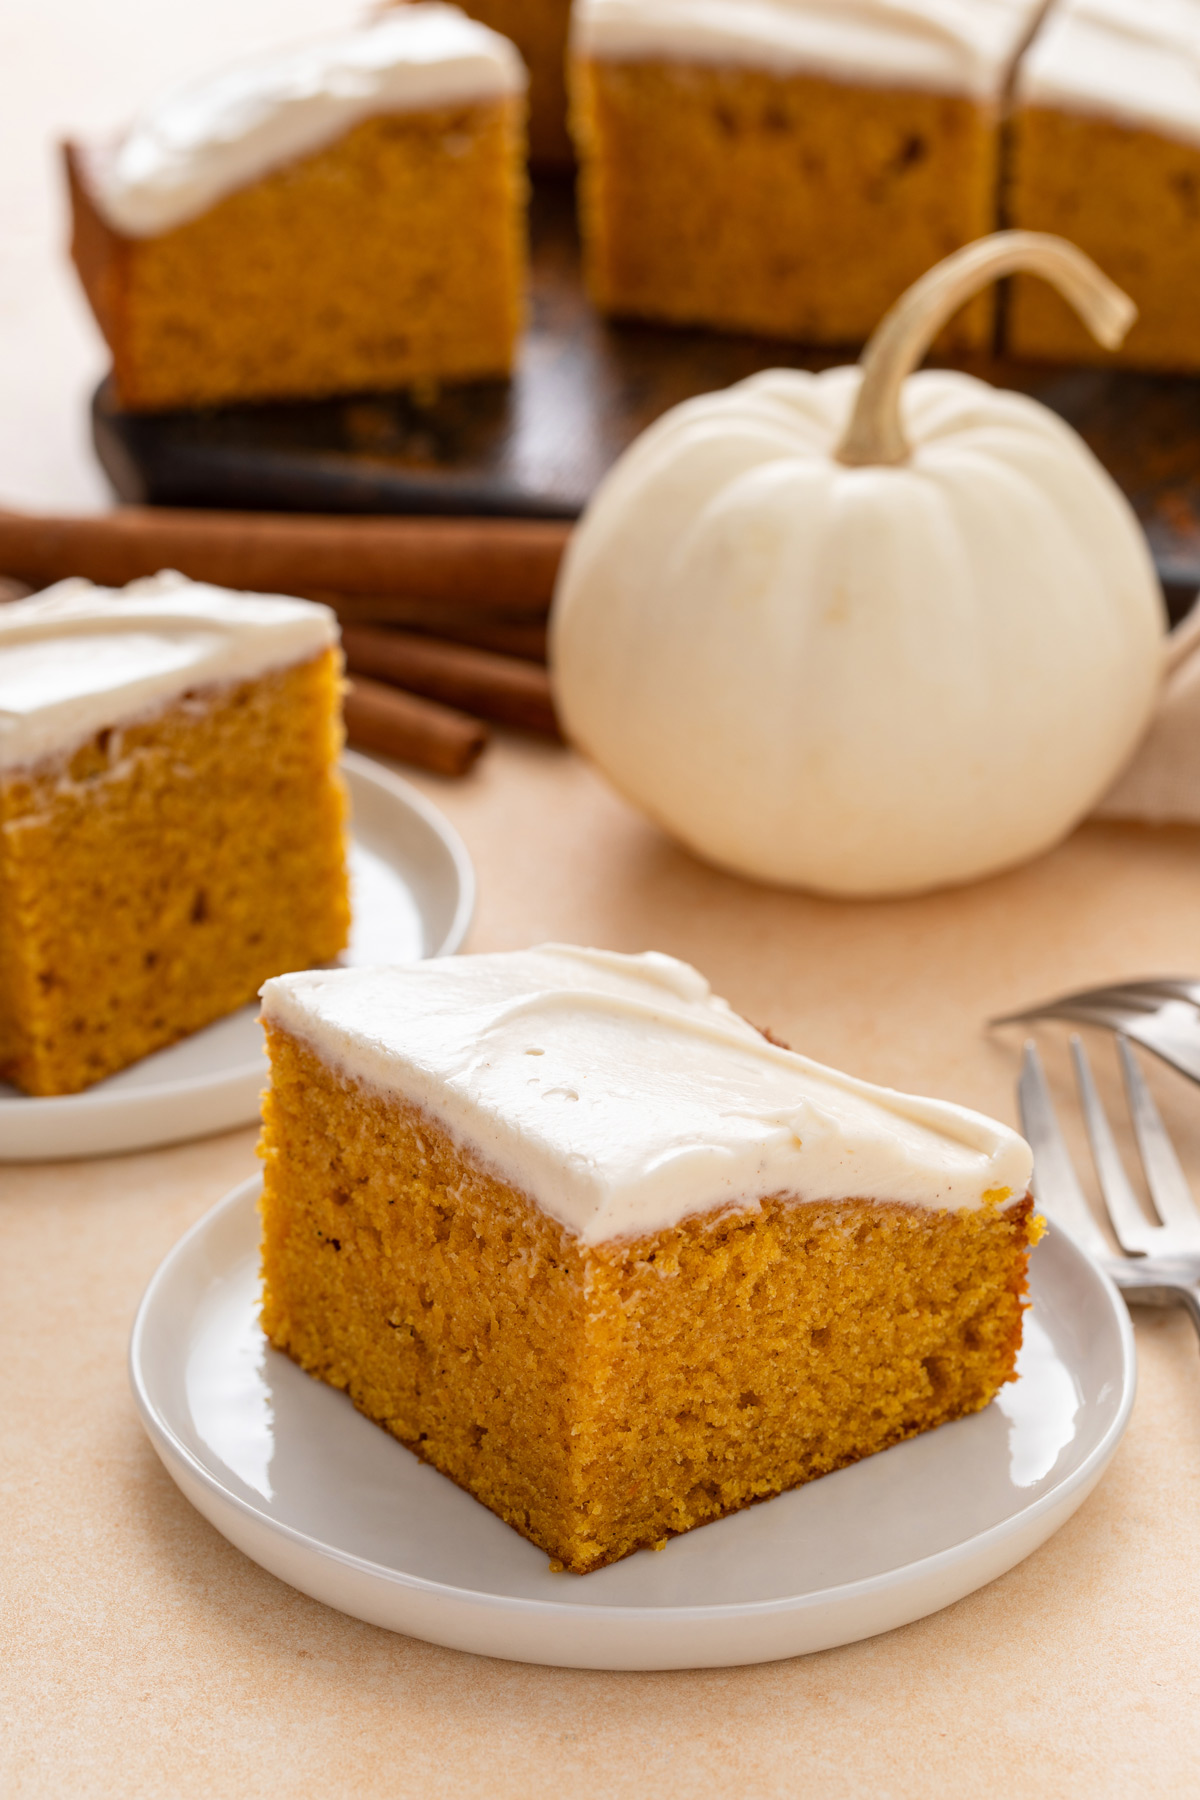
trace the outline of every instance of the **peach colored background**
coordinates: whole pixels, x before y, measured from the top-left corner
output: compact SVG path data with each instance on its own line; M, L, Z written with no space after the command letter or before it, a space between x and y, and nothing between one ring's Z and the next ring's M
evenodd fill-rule
M1139 1314L1140 1391L1129 1433L1100 1489L1058 1536L1015 1571L944 1613L877 1640L770 1667L655 1675L566 1672L477 1659L359 1625L287 1589L231 1549L179 1496L141 1434L125 1382L125 1346L136 1301L157 1263L186 1227L254 1168L252 1132L91 1164L0 1169L0 1796L387 1796L523 1797L892 1796L1192 1795L1200 1771L1200 1354L1183 1318ZM654 946L694 959L738 1008L808 1052L874 1078L946 1095L1012 1118L1017 1042L982 1033L989 1013L1075 982L1138 972L1200 972L1200 837L1092 826L1037 865L959 893L898 904L845 906L752 888L699 866L644 824L567 752L513 740L501 741L465 783L419 782L458 824L477 862L482 897L470 948L505 948L554 937L631 950ZM5 0L0 26L0 502L75 507L104 501L85 449L81 407L103 356L56 254L57 202L45 144L53 129L115 121L148 82L189 71L237 46L355 12L339 0ZM1191 1169L1200 1177L1200 1094L1158 1073L1154 1085ZM1062 1080L1061 1043L1048 1041L1051 1069Z
M0 1170L0 1246L4 1343L3 1632L9 1640L0 1706L2 1794L570 1796L1075 1796L1194 1793L1200 1761L1200 1355L1181 1316L1139 1314L1140 1391L1128 1436L1102 1486L1058 1536L1011 1574L940 1615L873 1641L773 1667L652 1675L564 1672L475 1659L358 1625L285 1588L230 1548L177 1493L142 1436L125 1383L124 1350L135 1303L158 1261L188 1224L254 1168L250 1131L204 1143L86 1165ZM899 904L843 906L751 888L695 864L632 814L568 753L512 740L496 746L466 783L419 782L457 822L477 862L482 894L472 947L510 947L553 936L629 949L655 945L697 960L737 1007L809 1051L869 1075L948 1095L1011 1117L1016 1044L986 1039L979 1021L1012 1001L1100 975L1200 967L1200 844L1190 836L1091 827L1041 863L958 894ZM1200 1171L1200 1095L1168 1076L1155 1084L1191 1166Z

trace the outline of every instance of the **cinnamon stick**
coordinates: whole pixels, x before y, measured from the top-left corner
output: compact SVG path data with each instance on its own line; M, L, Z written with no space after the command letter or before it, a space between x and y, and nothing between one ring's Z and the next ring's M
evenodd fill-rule
M544 623L526 623L516 619L498 618L491 622L461 618L448 617L436 623L432 620L415 620L412 628L427 634L545 667L547 660L547 630Z
M332 607L344 628L353 625L395 625L409 630L544 665L547 659L547 632L545 615L534 612L488 613L446 602L433 602L401 596L351 596L310 588L301 597L320 601Z
M459 776L465 774L485 747L489 737L487 727L480 721L436 703L369 679L356 678L350 682L343 702L347 738L352 745L396 758L444 775Z
M408 690L490 720L555 737L560 736L546 671L530 662L406 632L353 625L343 630L342 641L348 667L352 673L381 678Z
M39 586L75 574L112 587L166 568L226 587L290 594L326 589L347 595L408 595L432 602L467 604L479 611L546 613L570 527L566 522L543 520L279 514L129 506L99 516L43 516L0 511L0 569Z

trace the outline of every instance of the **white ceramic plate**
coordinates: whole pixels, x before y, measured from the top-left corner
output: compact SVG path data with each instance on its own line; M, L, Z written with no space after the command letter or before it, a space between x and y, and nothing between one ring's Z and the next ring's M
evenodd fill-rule
M547 1556L355 1411L348 1400L267 1347L258 1326L257 1177L228 1196L171 1251L143 1298L130 1343L131 1382L144 1424L165 1466L189 1500L235 1545L282 1580L353 1617L448 1646L513 1660L605 1669L683 1668L769 1661L868 1637L935 1611L1004 1573L1050 1536L1079 1506L1102 1474L1126 1426L1136 1384L1133 1339L1125 1307L1112 1286L1063 1234L1053 1230L1036 1252L1020 1379L983 1413L937 1430L786 1495L582 1578L549 1572Z
M126 1151L200 1137L254 1122L267 1071L255 1003L75 1096L31 1098L0 1082L0 1160L56 1160ZM474 906L474 874L466 850L448 822L411 785L365 757L347 751L342 761L352 804L353 839L350 852L353 914L351 943L343 961L359 965L452 953L464 939Z

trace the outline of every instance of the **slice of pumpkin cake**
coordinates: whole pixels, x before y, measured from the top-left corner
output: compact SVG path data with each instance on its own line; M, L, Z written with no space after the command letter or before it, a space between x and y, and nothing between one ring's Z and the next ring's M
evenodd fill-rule
M860 343L902 291L950 251L995 229L1001 116L1013 64L1045 0L575 0L570 58L571 120L581 164L581 213L587 281L596 304L608 313L828 344ZM990 342L994 303L991 294L976 297L946 329L943 347L977 348Z
M116 400L134 410L330 395L507 375L522 320L525 271L524 67L511 43L447 4L405 5L349 32L273 52L216 72L151 103L116 143L66 147L74 225L72 253L92 308L111 349Z
M548 945L531 951L280 977L262 992L272 1075L264 1112L263 1321L268 1338L571 1571L586 1572L985 1406L1015 1371L1033 1221L1028 1146L1011 1130L958 1106L908 1097L838 1073L765 1039L680 961Z
M349 911L344 836L345 799L339 775L341 661L334 614L304 601L228 592L165 573L114 592L77 579L0 609L0 1077L38 1095L73 1093L250 1002L266 977L333 959L347 942Z

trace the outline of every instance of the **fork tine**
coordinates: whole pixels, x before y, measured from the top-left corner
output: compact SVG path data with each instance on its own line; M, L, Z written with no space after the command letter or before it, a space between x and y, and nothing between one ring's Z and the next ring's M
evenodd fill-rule
M1179 1245L1179 1249L1194 1248L1200 1243L1200 1215L1174 1148L1130 1046L1123 1034L1117 1034L1117 1044L1130 1112L1151 1198L1163 1226L1186 1233L1187 1243Z
M1094 1014L1109 1015L1128 1010L1154 1012L1166 998L1178 998L1200 1008L1200 984L1186 982L1181 978L1148 978L1143 980L1111 984L1058 995L1024 1009L990 1019L987 1023L993 1027L1050 1017L1077 1018L1090 1023ZM1096 1022L1115 1024L1115 1018L1100 1016Z
M1080 1037L1073 1033L1070 1038L1070 1047L1084 1119L1099 1186L1115 1235L1123 1250L1132 1255L1147 1255L1154 1248L1153 1230L1129 1181L1095 1085L1087 1055Z
M1079 1183L1056 1118L1038 1051L1032 1038L1026 1040L1018 1089L1018 1100L1023 1132L1033 1148L1035 1161L1034 1187L1038 1203L1053 1223L1060 1225L1086 1253L1103 1260L1111 1257L1110 1249L1093 1217Z
M1139 1010L1152 1011L1156 1008L1151 1005L1140 1009L1129 1003L1108 998L1098 999L1091 996L1068 996L1028 1009L1022 1013L989 1020L991 1026L1058 1020L1119 1030L1131 1025L1139 1015ZM1161 1006L1161 998L1155 1005Z
M1105 1028L1125 1035L1192 1081L1200 1083L1200 1008L1195 1001L1182 1001L1178 995L1166 993L1167 982L1161 982L1156 997L1143 987L1139 1000L1101 1001L1089 995L1070 996L1032 1008L1025 1013L989 1020L992 1027L1021 1022L1028 1024L1053 1020Z

